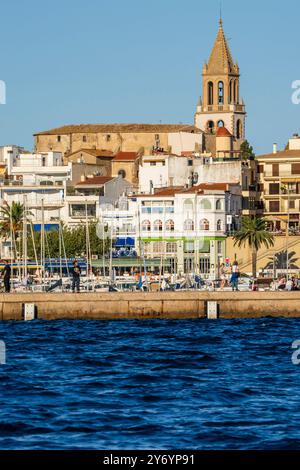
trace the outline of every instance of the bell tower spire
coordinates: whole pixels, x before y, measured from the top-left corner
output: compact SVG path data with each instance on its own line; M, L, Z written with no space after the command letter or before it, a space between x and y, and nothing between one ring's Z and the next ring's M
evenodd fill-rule
M195 117L195 125L209 134L215 134L218 127L226 127L233 136L235 140L235 149L237 150L245 139L245 118L246 114L244 104L240 97L239 90L239 85L240 73L238 64L233 60L229 45L223 27L222 12L220 11L219 27L217 34L208 62L204 64L202 74L203 83L202 86L202 106L198 105Z

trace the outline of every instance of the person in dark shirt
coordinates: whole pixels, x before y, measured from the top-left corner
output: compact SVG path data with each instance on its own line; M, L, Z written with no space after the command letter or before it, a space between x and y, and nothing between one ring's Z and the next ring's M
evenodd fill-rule
M7 293L9 293L11 289L10 281L11 279L11 267L8 262L7 260L4 262L5 264L3 272L3 276L5 291Z
M81 269L76 259L73 264L73 276L72 287L72 291L75 292L75 289L78 293L80 290L80 281Z

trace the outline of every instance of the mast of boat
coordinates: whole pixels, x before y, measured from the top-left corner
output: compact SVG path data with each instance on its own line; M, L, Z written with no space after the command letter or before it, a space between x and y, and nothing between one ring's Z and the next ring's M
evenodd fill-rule
M26 195L24 195L23 200L23 245L22 249L23 257L23 278L25 282L27 288L27 278L28 274L27 259L27 212L26 214L27 208L27 199Z
M61 288L61 292L63 289L63 281L62 262L62 239L61 220L61 210L59 207L59 266L60 272Z
M41 274L42 288L46 287L45 286L45 228L44 209L44 199L42 199L41 202L41 212L42 216L41 225Z
M86 260L87 280L87 290L89 290L90 282L91 257L90 237L89 231L88 214L88 210L87 199L85 202L86 223Z
M11 258L11 269L12 275L10 279L11 287L13 287L13 269L14 255L13 257L14 248L13 250L14 242L13 226L12 219L12 203L10 206L10 232L11 248L10 252Z

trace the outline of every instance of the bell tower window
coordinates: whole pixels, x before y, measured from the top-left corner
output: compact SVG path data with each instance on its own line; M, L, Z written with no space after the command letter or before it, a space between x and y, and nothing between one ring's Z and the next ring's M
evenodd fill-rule
M218 84L218 103L219 105L223 105L224 103L224 84L221 80Z
M213 95L214 87L212 82L209 82L208 85L208 104L209 106L213 105Z

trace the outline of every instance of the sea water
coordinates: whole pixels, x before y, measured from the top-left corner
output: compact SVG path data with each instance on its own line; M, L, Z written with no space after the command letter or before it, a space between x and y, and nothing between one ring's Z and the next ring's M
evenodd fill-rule
M0 339L5 346L5 364L0 364L0 449L237 449L300 449L300 367L292 363L292 343L300 338L300 322L296 319L266 319L257 320L133 321L106 321L4 322L0 324Z

